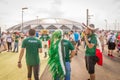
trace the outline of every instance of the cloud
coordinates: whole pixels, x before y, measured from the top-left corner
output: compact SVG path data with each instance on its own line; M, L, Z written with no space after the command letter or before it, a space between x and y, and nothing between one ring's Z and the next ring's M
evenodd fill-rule
M114 3L120 3L120 0L113 0Z
M35 17L35 16L39 16L41 18L66 18L70 19L74 21L75 20L79 22L83 22L86 21L86 9L88 8L90 12L90 14L91 14L95 15L91 18L91 22L101 25L105 24L104 23L104 19L107 19L109 23L112 22L110 23L114 22L115 19L119 20L120 18L119 16L120 12L120 0L83 0L85 1L81 0L0 0L0 6L1 4L0 10L1 8L0 15L0 22L2 21L3 24L10 25L12 24L13 25L18 23L21 22L21 8L25 6L26 7L27 5L28 9L28 10L25 11L24 16L24 21L28 21L36 18Z
M48 14L50 18L51 17L55 18L58 17L62 17L64 15L64 11L63 13L61 9L62 3L62 1L60 0L52 0L49 7L48 8L44 7L46 8L42 7L44 8L38 8L40 9L36 12L34 13L38 14L38 13L42 15L43 14Z
M62 1L63 0L53 0L52 4L51 5L50 12L50 16L53 17L62 17L64 13L64 12L61 11Z
M48 13L49 11L49 9L43 8L39 8L39 10L35 13Z
M60 5L62 4L62 0L53 0L53 3L51 4Z
M0 3L3 4L7 4L9 3L5 0L0 0Z

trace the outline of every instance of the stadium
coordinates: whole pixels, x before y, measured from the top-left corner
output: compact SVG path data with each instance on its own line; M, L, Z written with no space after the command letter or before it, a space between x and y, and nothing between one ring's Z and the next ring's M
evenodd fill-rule
M46 18L42 19L38 19L29 21L23 23L23 29L21 26L22 24L21 23L11 27L6 30L12 32L19 31L23 30L23 32L27 32L29 29L33 28L37 31L39 31L43 29L46 29L50 31L48 32L52 32L57 29L62 29L65 33L67 30L67 32L71 30L75 30L80 31L82 28L80 23L73 21L65 19L57 18Z

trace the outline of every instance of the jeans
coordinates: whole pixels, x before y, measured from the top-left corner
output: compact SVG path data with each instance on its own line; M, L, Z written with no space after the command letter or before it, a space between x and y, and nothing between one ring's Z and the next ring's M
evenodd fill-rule
M14 51L13 49L14 53L17 47L17 53L18 51L18 42L15 42L14 45Z
M65 67L66 67L66 71L65 80L70 80L71 73L71 69L70 62L66 62ZM58 76L55 80L60 80Z

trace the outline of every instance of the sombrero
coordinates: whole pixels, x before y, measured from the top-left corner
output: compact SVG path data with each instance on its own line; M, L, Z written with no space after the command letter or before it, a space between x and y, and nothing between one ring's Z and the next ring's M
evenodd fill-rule
M44 34L48 34L48 30L44 29L40 31L42 32L40 33Z
M98 30L98 28L95 28L94 24L89 24L88 26L83 23L82 22L82 27L86 29L87 28L93 31L96 30Z
M86 27L89 28L91 30L96 30L95 26L93 25L95 24L91 24Z

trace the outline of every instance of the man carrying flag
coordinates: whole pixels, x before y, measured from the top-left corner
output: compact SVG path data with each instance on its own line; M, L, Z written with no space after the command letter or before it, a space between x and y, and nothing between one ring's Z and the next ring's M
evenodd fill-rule
M96 30L94 24L90 24L88 27L87 25L84 33L84 38L86 45L85 58L86 66L87 70L90 75L90 79L87 80L95 80L95 65L98 60L98 57L96 55L97 41L96 35L95 35L94 31Z

